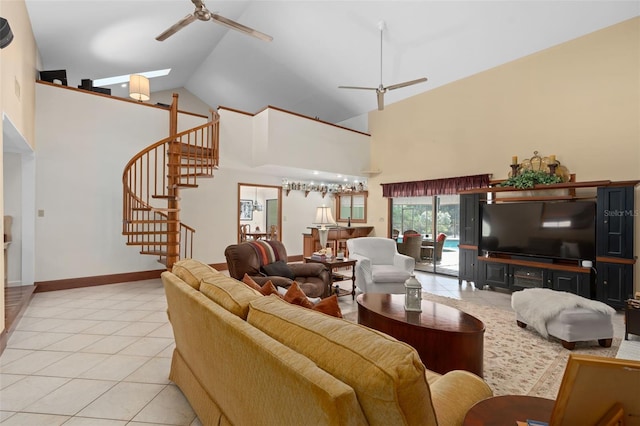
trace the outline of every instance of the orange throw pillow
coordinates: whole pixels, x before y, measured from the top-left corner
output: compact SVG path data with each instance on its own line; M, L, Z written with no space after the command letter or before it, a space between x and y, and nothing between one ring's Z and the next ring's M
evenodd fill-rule
M245 273L243 278L242 281L243 282L247 285L255 290L260 291L261 289L260 285L259 285L249 276Z
M284 300L292 304L295 304L309 309L313 308L314 304L309 300L305 294L300 288L297 282L295 280L288 289L284 296Z
M321 300L314 305L312 309L338 318L342 318L341 309L340 309L337 296L335 294L333 295Z
M255 282L252 278L245 273L242 281L247 285L257 291L261 293L262 295L267 296L271 294L275 294L282 297L278 292L274 284L269 280L261 286Z
M276 286L271 282L273 281L269 280L259 289L260 293L266 296L271 295L269 294L274 294L280 297L282 297L282 295L278 292Z

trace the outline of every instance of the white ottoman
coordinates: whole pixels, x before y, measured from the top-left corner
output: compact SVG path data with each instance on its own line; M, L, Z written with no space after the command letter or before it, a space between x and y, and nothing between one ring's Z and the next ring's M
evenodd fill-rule
M613 333L612 315L616 313L614 309L601 302L590 300L574 294L546 289L526 289L512 294L512 306L516 313L516 323L523 328L530 324L543 336L551 335L561 340L563 347L570 350L575 348L576 342L597 340L602 347L610 347L612 343Z
M612 343L613 333L612 316L584 308L577 307L565 309L552 319L547 322L547 330L548 334L561 340L562 346L567 349L571 350L575 348L576 342L597 340L601 347L610 347ZM523 328L527 328L527 323L516 313L516 321L519 326Z

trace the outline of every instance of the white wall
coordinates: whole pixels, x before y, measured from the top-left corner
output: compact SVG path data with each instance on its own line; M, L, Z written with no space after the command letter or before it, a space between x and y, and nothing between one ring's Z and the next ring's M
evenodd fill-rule
M38 138L36 154L36 210L43 212L43 217L36 217L36 281L42 281L160 269L155 257L139 255L139 246L125 246L125 239L122 235L122 175L125 164L139 151L168 135L169 111L53 86L37 84L36 131ZM180 131L202 124L207 120L189 115L181 115L178 121Z
M179 95L179 110L200 114L210 117L211 115L210 110L216 110L205 103L191 92L184 88L178 88L176 89L154 92L150 93L150 99L147 103L151 104L162 103L167 105L171 105L173 98L173 94L176 93Z
M44 210L44 217L36 217L36 281L43 281L161 269L154 256L140 255L138 246L127 247L122 234L122 171L129 159L148 145L166 137L168 128L168 111L48 85L38 84L37 89L36 129L38 134L36 210ZM284 177L267 174L254 167L251 153L257 136L270 131L272 124L259 117L222 109L221 114L220 137L220 166L213 179L199 179L199 189L181 189L181 221L195 229L193 257L208 263L225 263L224 249L238 239L238 183L280 186ZM324 199L319 192L310 192L306 198L303 191L291 191L290 196L282 195L282 223L281 238L290 256L302 255L303 249L302 233L308 233L318 206L336 204L328 194ZM309 153L318 145L313 135L319 134L325 143L328 137L322 126L330 127L334 139L341 133L359 139L366 136L289 114L278 113L295 119L288 131L284 117L276 117L278 141L268 140L270 156L286 158L291 148L289 144L305 144ZM204 119L186 115L179 118L180 130L203 124ZM334 155L318 156L324 161L316 163L322 170L331 170L337 161ZM359 141L360 156L368 160L368 149ZM296 121L308 122L315 130L309 131Z
M4 152L4 167L3 171L4 175L4 215L12 216L12 224L11 228L12 240L7 252L7 276L9 285L20 284L22 271L21 270L22 234L21 232L22 224L22 155L18 153Z
M258 116L268 113L268 138L266 149L259 158L254 159L255 165L266 165L271 164L311 170L318 170L342 174L360 176L363 170L369 170L369 136L364 134L351 131L306 118L299 117L279 110L270 109L261 112Z
M215 173L215 178L199 180L199 188L181 190L181 218L184 223L196 229L193 257L208 263L225 263L224 250L228 245L237 243L238 233L238 207L237 203L238 183L270 185L281 185L281 180L277 177L240 170L222 168ZM307 228L311 226L315 215L316 207L334 202L328 195L323 201L320 194L312 192L305 199L303 191L291 191L289 195L282 194L282 226L281 239L287 250L289 256L301 255L303 251L303 239L302 234L310 232Z

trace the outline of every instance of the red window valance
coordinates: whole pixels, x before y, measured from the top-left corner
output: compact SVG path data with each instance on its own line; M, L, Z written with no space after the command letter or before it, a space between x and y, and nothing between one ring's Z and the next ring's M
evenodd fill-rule
M411 197L441 195L449 195L456 194L461 191L489 186L490 174L477 175L417 181L381 184L383 188L383 197Z

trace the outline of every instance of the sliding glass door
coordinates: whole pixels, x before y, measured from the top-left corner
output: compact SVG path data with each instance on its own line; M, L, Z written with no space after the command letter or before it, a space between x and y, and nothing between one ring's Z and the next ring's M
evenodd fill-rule
M397 231L400 242L405 231L415 231L423 236L420 262L416 260L416 270L458 276L459 206L459 195L443 195L441 196L417 197L401 197L391 199L391 223L392 235Z

